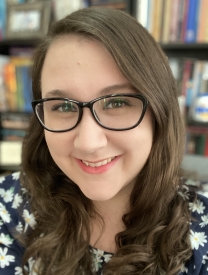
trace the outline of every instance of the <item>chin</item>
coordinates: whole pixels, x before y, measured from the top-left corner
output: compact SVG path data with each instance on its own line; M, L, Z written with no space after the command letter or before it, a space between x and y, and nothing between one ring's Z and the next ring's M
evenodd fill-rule
M97 194L93 193L93 194L88 192L84 192L81 190L86 197L92 201L98 201L102 202L110 200L114 197L115 197L115 194Z

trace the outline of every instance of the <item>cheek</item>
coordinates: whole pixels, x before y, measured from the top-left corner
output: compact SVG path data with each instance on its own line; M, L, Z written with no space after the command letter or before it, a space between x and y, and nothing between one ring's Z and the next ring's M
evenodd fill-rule
M54 133L46 131L45 132L45 139L49 150L53 158L60 156L60 157L68 154L73 143L69 140L69 136L68 138L65 133Z

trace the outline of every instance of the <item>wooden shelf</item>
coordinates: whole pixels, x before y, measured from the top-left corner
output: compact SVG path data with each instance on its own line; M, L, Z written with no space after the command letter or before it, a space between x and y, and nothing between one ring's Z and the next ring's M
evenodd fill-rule
M42 40L38 39L17 39L19 40L13 39L6 39L8 40L4 40L0 41L0 54L7 55L9 55L9 51L10 47L22 47L26 48L30 47L33 48L37 46L40 42Z
M178 58L185 57L192 58L203 59L208 60L208 43L173 43L165 44L159 43L159 44L166 54L170 57L180 57Z

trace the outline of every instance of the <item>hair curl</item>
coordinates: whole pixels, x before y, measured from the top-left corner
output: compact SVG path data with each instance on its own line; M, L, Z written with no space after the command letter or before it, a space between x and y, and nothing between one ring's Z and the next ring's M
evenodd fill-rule
M52 25L47 35L38 47L34 58L33 73L33 91L34 99L41 99L41 73L47 51L54 40L67 35L74 35L89 39L94 39L101 42L113 57L119 69L131 84L148 99L155 119L154 143L147 162L139 174L130 198L130 211L123 216L123 222L126 229L116 235L117 251L111 261L105 266L104 275L139 274L161 274L161 271L165 271L167 275L177 274L180 270L182 264L190 258L191 252L189 237L189 224L190 216L186 202L179 196L177 191L180 186L180 166L182 158L184 143L184 131L178 104L176 84L169 67L167 58L159 46L144 28L134 19L129 15L121 11L102 8L89 8L75 12ZM93 274L89 246L90 233L89 220L97 215L90 200L85 197L76 184L66 177L53 160L46 145L43 129L33 115L32 120L23 144L22 165L21 181L23 186L27 188L30 195L30 203L32 211L36 213L37 227L28 237L24 259L25 264L30 257L41 258L41 274L71 275L80 274ZM41 233L45 234L40 238Z

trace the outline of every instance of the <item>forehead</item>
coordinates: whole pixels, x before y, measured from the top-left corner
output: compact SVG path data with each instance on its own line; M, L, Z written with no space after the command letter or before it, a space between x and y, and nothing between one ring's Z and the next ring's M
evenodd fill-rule
M76 99L84 100L85 95L92 95L92 97L97 97L96 93L105 88L112 85L119 85L128 82L119 69L113 58L104 46L98 41L81 37L64 36L55 40L50 47L47 53L43 67L42 74L42 79L41 83L42 87L42 96L44 97L46 93L55 89L67 91L70 91Z

